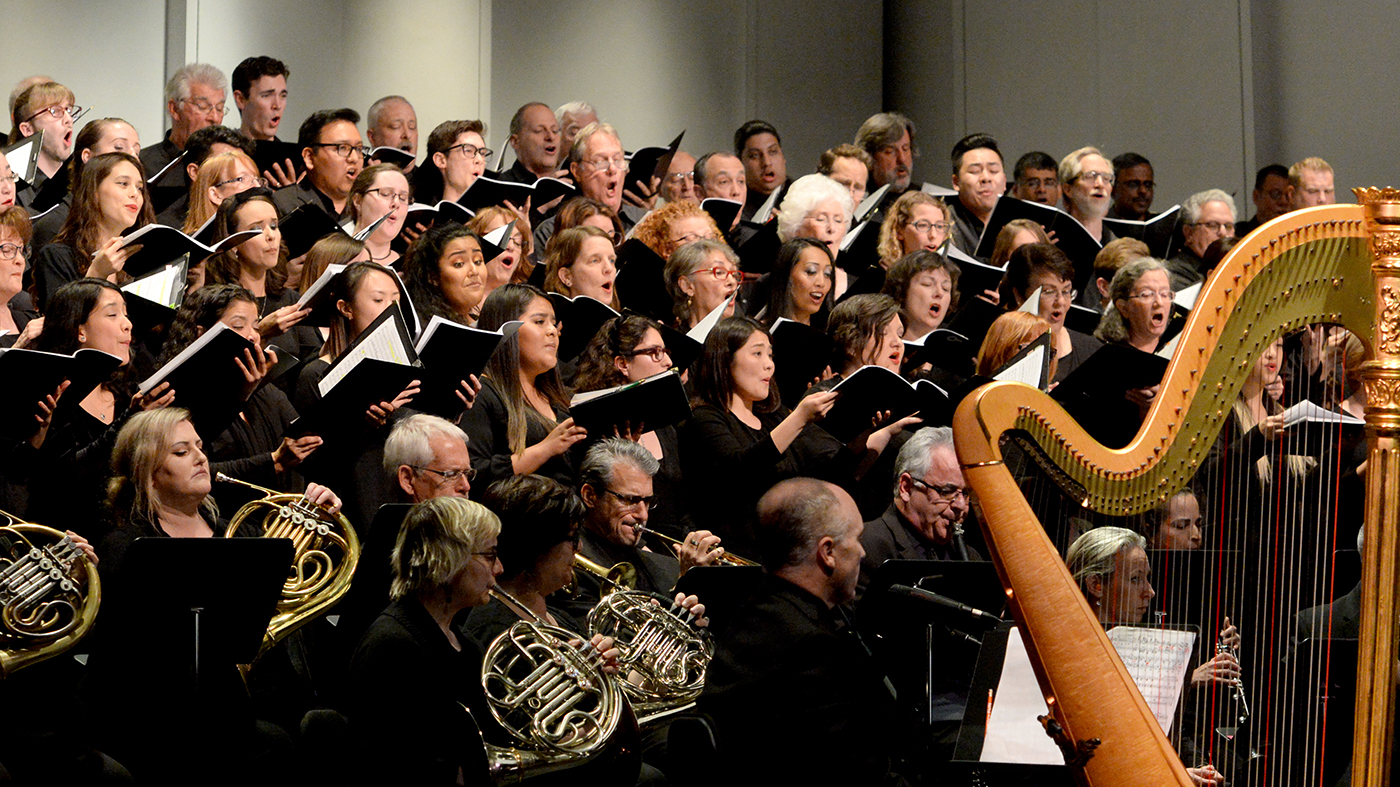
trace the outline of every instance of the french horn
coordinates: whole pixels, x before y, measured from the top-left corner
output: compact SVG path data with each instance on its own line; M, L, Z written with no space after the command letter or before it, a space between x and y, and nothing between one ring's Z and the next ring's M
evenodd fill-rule
M69 535L51 528L23 521L5 512L0 512L0 680L19 669L63 653L75 645L93 625L100 605L101 585L95 566Z
M294 545L294 556L273 616L270 621L259 650L260 656L289 634L332 607L348 592L361 550L357 535L346 517L311 503L304 495L286 494L218 473L215 480L243 486L264 493L265 497L248 502L233 515L225 535L232 538L246 523L255 523L264 538L289 538Z
M590 612L587 621L590 635L611 636L622 653L620 663L626 677L621 686L643 724L692 705L703 691L707 668L714 651L713 641L708 631L696 625L691 615L657 594L633 590L620 590L604 596Z
M493 717L516 744L507 747L485 744L492 783L504 784L580 765L592 761L617 742L622 727L634 724L617 679L603 672L601 654L588 642L569 644L581 638L564 629L551 626L499 587L490 590L492 596L525 618L497 637L487 649L482 662L481 683Z

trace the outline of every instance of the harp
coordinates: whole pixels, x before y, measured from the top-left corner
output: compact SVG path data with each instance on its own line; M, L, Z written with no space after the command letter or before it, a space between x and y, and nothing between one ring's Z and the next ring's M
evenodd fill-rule
M1005 461L1008 440L1022 446L1084 511L1120 516L1140 515L1167 499L1194 476L1225 424L1255 357L1286 332L1319 322L1344 326L1362 341L1367 357L1360 370L1368 400L1366 408L1365 544L1360 585L1362 613L1358 643L1356 704L1351 752L1353 785L1388 785L1396 673L1397 508L1400 504L1400 232L1400 190L1357 189L1360 205L1323 206L1287 214L1257 229L1234 247L1205 284L1152 406L1134 440L1119 450L1098 444L1049 397L1014 383L994 383L978 390L960 405L954 420L955 444L967 478L981 502L985 535L1050 711L1044 723L1083 785L1191 785L1184 765L1140 694Z

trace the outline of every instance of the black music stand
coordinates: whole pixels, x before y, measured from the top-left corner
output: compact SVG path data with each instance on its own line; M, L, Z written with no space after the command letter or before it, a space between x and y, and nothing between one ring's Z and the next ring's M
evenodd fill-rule
M678 580L675 587L676 591L695 596L705 607L705 615L713 621L732 619L738 610L761 585L764 572L760 566L721 566L699 566L690 569Z
M294 549L290 539L258 538L174 538L148 537L135 539L128 552L124 571L128 609L142 609L142 616L127 621L133 635L153 646L154 652L187 653L190 657L191 676L196 692L200 689L201 676L209 667L252 663L256 657L293 559Z
M349 646L353 647L357 640L391 602L389 594L392 577L391 556L400 528L412 504L404 503L389 503L380 506L363 536L360 558L348 591L336 608L341 616L340 625Z
M919 588L997 615L1005 604L1005 596L992 563L983 561L944 561L888 560L876 570L857 607L861 629L880 653L890 675L907 686L920 675L924 722L932 727L934 710L940 693L947 694L951 687L949 675L961 666L972 668L970 650L966 659L958 659L959 652L979 643L984 629L995 621L989 618L975 618L965 613L928 604L887 592L891 585L898 584ZM909 621L925 623L917 635L911 637ZM911 663L912 656L917 656L918 664Z

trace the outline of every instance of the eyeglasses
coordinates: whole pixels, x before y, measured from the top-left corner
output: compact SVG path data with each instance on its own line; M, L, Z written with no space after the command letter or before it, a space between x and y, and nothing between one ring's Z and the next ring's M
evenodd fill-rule
M1060 289L1041 287L1040 298L1052 301L1061 297L1072 301L1078 296L1078 291L1072 288Z
M581 162L585 165L596 171L613 170L621 172L627 172L631 164L624 158L620 157L608 159L601 158L588 160Z
M499 553L498 548L486 551L469 553L474 556L480 556L486 558L488 564L493 564L499 560Z
M680 183L683 181L694 181L694 176L693 172L679 172L677 173L668 173L666 177L666 181L673 183Z
M744 274L740 271L720 266L715 266L707 269L703 268L695 271L690 272L687 276L694 276L705 273L709 273L716 281L723 281L731 278L741 283Z
M1146 302L1156 299L1171 301L1173 294L1170 289L1162 290L1148 290L1144 289L1135 292L1130 295L1132 299Z
M460 148L466 158L477 158L486 159L493 155L494 151L490 149L473 145L468 142L448 147L444 152L450 155L451 151Z
M912 223L911 226L920 233L927 234L932 230L936 229L940 232L945 233L948 231L950 225L946 222L931 222L927 220L921 220Z
M646 356L652 361L659 364L663 358L668 358L670 354L668 349L662 345L658 347L642 348L636 349L627 354L631 357ZM618 496L620 500L622 496Z
M82 107L75 105L67 107L60 105L53 105L40 110L29 117L25 118L23 122L28 122L46 113L55 119L60 119L66 114L71 117L76 118L82 111Z
M264 187L267 185L266 180L260 177L254 177L250 178L244 174L240 176L215 183L215 188L220 188L226 185L235 183L242 187L252 188L257 187Z
M447 484L454 483L459 479L465 477L469 483L477 476L475 470L471 468L442 471L431 468L410 465L413 469L434 474L440 477L442 484Z
M1225 222L1210 221L1206 222L1194 222L1190 226L1200 227L1212 232L1221 232L1228 231L1233 233L1234 227L1234 222Z
M181 100L185 103L192 106L201 113L206 114L213 113L222 116L226 114L229 108L227 104L212 104L206 100L202 99L187 99Z
M717 239L710 233L706 232L704 233L689 233L676 238L670 239L670 243L674 246L679 247L701 239L712 240Z
M653 511L656 507L656 500L655 496L645 496L627 495L619 493L607 488L603 488L605 492L611 495L628 508L639 506L639 505Z
M911 483L917 487L933 493L939 498L950 502L960 495L965 500L970 500L973 489L952 484L931 485L921 480L910 477Z
M1109 173L1094 171L1083 171L1076 179L1088 182L1101 182L1108 185L1112 185L1115 180L1113 175Z
M1054 177L1044 178L1045 179L1035 178L1028 178L1018 182L1018 185L1027 189L1034 190L1041 188L1042 186L1046 188L1054 188L1060 186L1058 178Z
M12 260L19 256L22 258L24 247L20 245L7 243L5 244L0 244L0 259Z
M370 150L367 146L350 143L321 143L311 143L309 147L326 147L333 148L335 153L343 158L349 159L353 153L358 153L362 159L367 158Z
M390 202L391 206L395 201L400 202L406 205L410 203L411 196L406 192L399 192L385 186L384 188L370 189L366 191L366 195L371 194L376 194L385 200Z

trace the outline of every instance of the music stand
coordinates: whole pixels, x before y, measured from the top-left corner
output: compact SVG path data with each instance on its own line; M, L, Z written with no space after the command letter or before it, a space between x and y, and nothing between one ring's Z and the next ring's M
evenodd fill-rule
M921 674L925 724L933 725L938 693L950 690L950 681L944 676L956 670L958 643L978 643L981 631L992 619L982 623L965 613L938 607L886 592L892 584L907 585L929 591L975 608L998 614L1005 605L1005 596L992 563L981 561L944 561L888 560L878 568L857 607L861 629L878 648L888 665L887 672L913 680L914 675ZM910 620L925 622L919 643L908 635ZM919 663L913 666L908 659L913 653L918 655ZM936 665L935 652L943 656Z
M123 574L127 579L128 608L143 611L126 622L130 634L156 652L189 653L193 685L198 692L202 675L208 667L252 663L256 658L288 573L295 551L289 538L183 538L145 537L136 539L129 549Z
M392 579L391 555L402 523L412 505L407 503L390 503L379 506L363 538L360 559L346 595L336 608L341 616L341 624L351 646L376 618L390 603L389 591Z
M689 569L677 582L675 588L677 592L696 596L705 607L705 615L712 620L732 619L739 608L759 589L764 572L760 566L721 566L700 566Z

